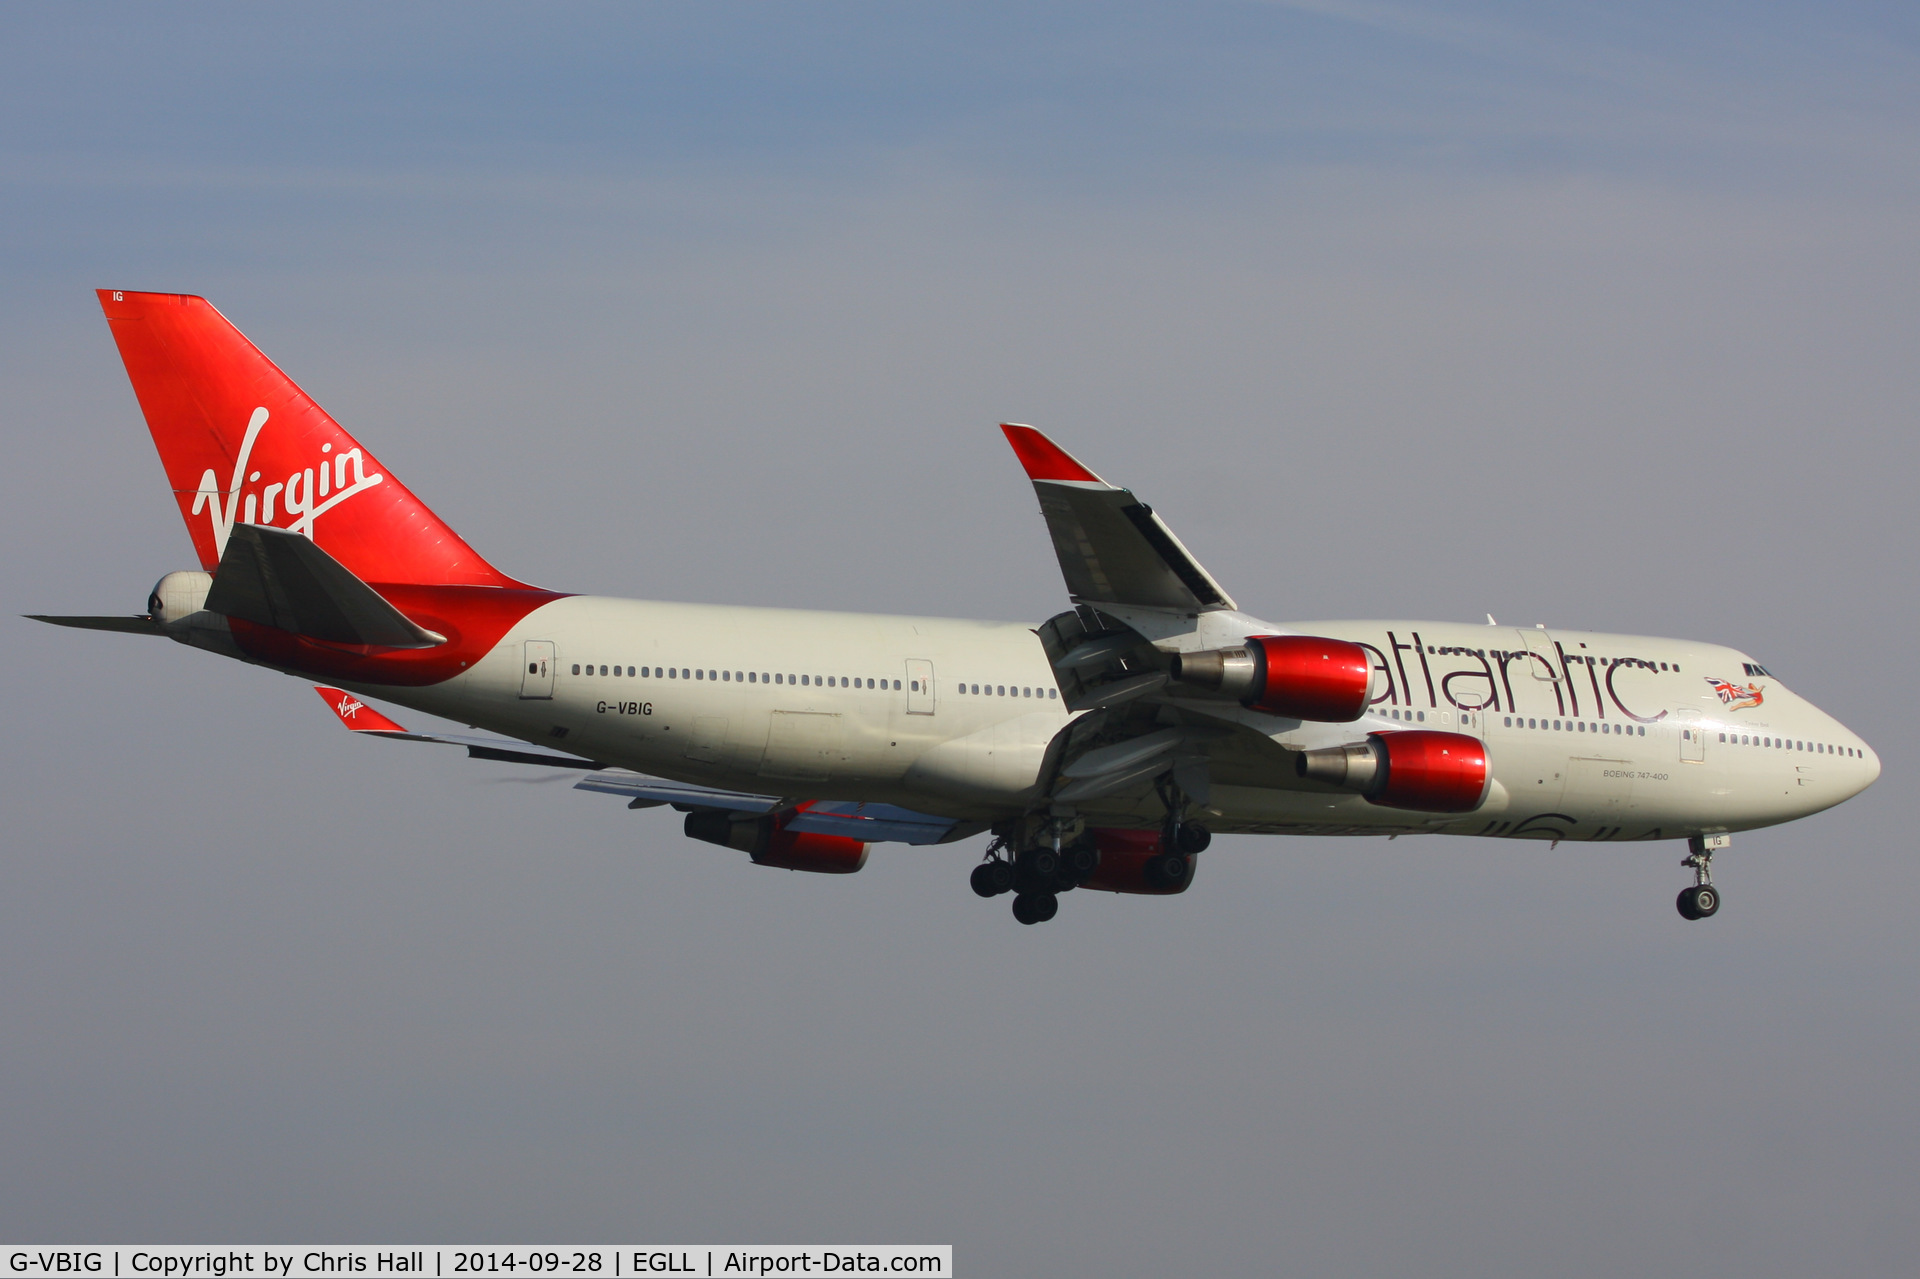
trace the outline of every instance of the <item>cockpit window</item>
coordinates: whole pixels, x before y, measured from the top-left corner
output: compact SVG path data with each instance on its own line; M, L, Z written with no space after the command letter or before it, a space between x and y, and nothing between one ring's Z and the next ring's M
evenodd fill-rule
M1743 663L1743 669L1748 676L1754 676L1774 678L1768 670L1762 666L1752 663Z

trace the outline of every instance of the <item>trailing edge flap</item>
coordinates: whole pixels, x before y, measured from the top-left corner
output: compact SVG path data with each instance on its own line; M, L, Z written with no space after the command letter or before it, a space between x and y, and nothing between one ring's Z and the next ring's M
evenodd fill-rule
M651 804L670 804L688 810L703 808L755 814L767 813L783 806L786 801L779 797L749 794L672 781L624 771L597 772L575 783L576 789L622 796Z
M892 805L854 801L802 801L784 823L785 831L835 835L871 843L896 842L917 845L934 844L950 838L959 824L954 819L915 812ZM787 798L736 792L668 780L624 771L597 772L576 783L576 789L627 797L639 806L670 804L683 811L707 809L746 815L759 815L790 807Z
M305 536L284 529L239 523L233 527L204 606L208 611L327 642L402 649L422 649L445 643L445 637L417 626L369 586Z
M1140 606L1192 612L1237 608L1235 603L1150 507L1138 501L1131 491L1106 483L1033 427L1004 423L1002 428L1033 483L1070 593L1075 602Z
M887 804L852 801L821 801L803 805L798 813L786 822L785 829L789 831L836 835L871 843L897 842L913 845L937 844L946 839L958 823L955 819L925 814Z

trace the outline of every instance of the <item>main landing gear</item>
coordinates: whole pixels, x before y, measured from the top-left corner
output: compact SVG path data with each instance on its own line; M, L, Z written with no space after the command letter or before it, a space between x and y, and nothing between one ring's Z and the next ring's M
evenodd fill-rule
M1056 813L1044 819L1035 814L1016 826L1000 828L982 863L973 869L969 881L974 892L985 899L1013 892L1012 912L1019 923L1029 925L1049 920L1058 913L1058 895L1089 882L1103 863L1100 848L1092 833L1079 826L1073 818ZM1202 823L1186 819L1187 797L1169 778L1158 787L1168 809L1157 846L1144 862L1127 860L1119 873L1132 885L1115 887L1115 891L1178 892L1186 886L1193 873L1193 856L1210 846L1211 834Z
M1720 892L1711 881L1711 860L1714 852L1730 845L1730 837L1726 835L1703 835L1689 838L1689 855L1682 861L1681 865L1694 871L1696 883L1682 890L1677 899L1676 908L1681 916L1690 921L1708 918L1717 913L1721 904Z
M1016 920L1025 926L1051 920L1058 912L1058 895L1081 885L1091 878L1100 865L1100 851L1088 835L1070 841L1065 838L1068 823L1054 822L1045 841L1016 851L1004 835L988 848L987 859L974 868L969 881L975 894L987 899L1010 891L1015 894L1011 910Z

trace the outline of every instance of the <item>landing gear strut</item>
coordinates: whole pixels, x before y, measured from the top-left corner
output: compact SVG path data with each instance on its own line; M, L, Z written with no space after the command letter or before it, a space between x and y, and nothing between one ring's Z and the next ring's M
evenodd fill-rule
M1190 799L1170 774L1156 784L1156 790L1166 809L1162 830L1163 846L1169 854L1188 856L1205 850L1211 843L1211 832L1198 821L1189 821L1185 815Z
M1677 899L1676 908L1681 916L1689 921L1709 918L1718 912L1722 898L1711 880L1711 860L1714 852L1730 845L1730 837L1726 835L1699 835L1689 839L1689 855L1681 862L1682 866L1693 870L1696 883L1682 890Z

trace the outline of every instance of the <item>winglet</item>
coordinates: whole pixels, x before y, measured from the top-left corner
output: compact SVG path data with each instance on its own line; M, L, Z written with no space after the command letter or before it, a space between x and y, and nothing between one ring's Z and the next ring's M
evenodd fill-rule
M1034 481L1089 483L1105 486L1105 482L1038 430L1022 424L1002 424L1001 428L1029 476Z
M386 733L402 733L406 731L399 725L365 704L355 696L340 689L324 686L315 686L315 690L349 730L357 732Z

